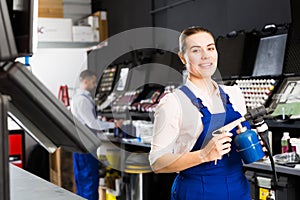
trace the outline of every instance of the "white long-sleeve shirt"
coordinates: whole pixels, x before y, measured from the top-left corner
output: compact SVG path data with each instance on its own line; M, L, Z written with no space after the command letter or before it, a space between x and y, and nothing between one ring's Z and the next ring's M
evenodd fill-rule
M202 115L198 110L191 102L189 98L180 90L178 89L162 98L159 104L156 108L155 116L153 137L151 145L151 149L149 157L151 166L153 165L157 159L166 154L170 154L174 155L189 152L192 148L203 130ZM211 98L212 94L208 94L194 85L191 81L187 80L186 86L195 94L195 96L201 99L203 103L212 114L217 113L224 112L224 107L220 98ZM241 91L238 86L221 86L224 92L228 94L234 109L242 115L246 113L245 101ZM215 95L219 95L219 89L217 89ZM216 83L214 83L215 87L218 88Z
M104 130L111 129L115 127L114 123L110 122L104 122L97 119L94 101L91 96L90 92L85 90L79 89L73 97L72 100L71 106L71 110L74 116L83 124L94 130Z

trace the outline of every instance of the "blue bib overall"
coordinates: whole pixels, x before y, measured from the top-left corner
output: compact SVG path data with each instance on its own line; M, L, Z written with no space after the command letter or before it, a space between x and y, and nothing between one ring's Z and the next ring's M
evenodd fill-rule
M76 188L76 193L80 196L85 198L88 200L98 200L98 196L99 174L99 162L92 154L86 153L73 153L73 161L74 173Z
M175 179L172 188L171 196L173 200L250 200L250 189L249 184L242 170L242 163L241 158L236 150L234 142L231 142L231 152L227 155L223 155L222 159L218 161L216 165L214 161L203 163L180 172ZM195 151L199 150L205 146L204 142L209 141L212 132L233 121L241 117L241 114L235 111L234 110L227 94L219 86L220 93L225 109L224 113L211 114L207 108L202 103L201 99L197 98L186 85L179 88L191 99L192 103L196 106L203 116L202 118L203 130L191 151ZM242 126L250 127L249 122L244 122ZM231 132L233 133L233 139L236 135L236 131L234 128Z
M73 165L74 173L76 188L76 193L80 196L85 198L88 200L97 200L99 199L98 195L99 175L99 162L96 157L89 153L73 153ZM91 98L91 97L85 94L80 94L89 100L93 105L94 103ZM93 113L96 118L96 112L94 108Z

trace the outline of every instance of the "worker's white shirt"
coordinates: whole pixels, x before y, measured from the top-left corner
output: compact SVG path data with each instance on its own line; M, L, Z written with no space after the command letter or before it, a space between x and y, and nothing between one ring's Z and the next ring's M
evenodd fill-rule
M189 152L192 148L203 130L202 115L198 110L191 102L190 100L181 90L177 89L175 92L168 94L162 98L156 109L155 116L153 137L151 145L151 149L149 157L151 166L159 158L164 155L169 153L174 154L181 154L185 152ZM206 106L212 114L224 112L224 107L221 98L211 98L212 95L219 95L219 89L216 90L216 94L208 94L203 91L194 85L191 81L187 80L186 86L195 94L195 96L201 99L204 106ZM228 94L234 110L239 112L242 115L246 114L246 108L243 94L238 86L221 86L224 92ZM216 88L218 88L217 84L214 82Z
M93 100L89 91L83 90L81 89L76 92L77 93L73 96L71 106L71 110L74 116L83 124L87 126L92 129L99 130L105 130L115 128L114 123L110 122L104 122L99 120L96 116L95 105Z

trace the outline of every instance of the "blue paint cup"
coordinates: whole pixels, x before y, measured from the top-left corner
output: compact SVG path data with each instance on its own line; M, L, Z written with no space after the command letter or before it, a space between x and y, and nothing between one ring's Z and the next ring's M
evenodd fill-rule
M263 158L265 155L263 151L257 135L254 131L250 130L245 130L247 131L243 132L235 137L234 140L237 150L240 154L244 163L247 164L257 161Z

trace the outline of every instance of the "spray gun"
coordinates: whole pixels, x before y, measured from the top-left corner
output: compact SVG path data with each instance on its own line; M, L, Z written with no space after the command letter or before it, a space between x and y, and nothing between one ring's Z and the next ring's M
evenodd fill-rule
M247 164L257 161L261 159L265 156L264 152L262 151L262 147L256 134L258 134L263 142L268 152L271 163L272 168L275 181L274 181L276 186L278 181L276 172L275 165L271 152L268 137L268 126L264 121L263 117L267 112L264 106L261 106L256 108L249 110L245 115L238 119L216 130L211 134L215 135L220 134L223 132L230 132L233 128L238 127L238 135L234 139L235 145L236 143L237 150L241 155L243 162ZM251 121L256 129L257 133L255 131L249 130L248 131L246 127L242 127L241 123L246 120Z
M245 115L238 119L216 130L211 134L215 135L220 134L223 132L228 132L235 128L235 127L240 126L241 126L241 123L247 120L251 120L259 118L261 118L267 113L265 108L263 107L265 106L260 106L260 107L249 110Z

